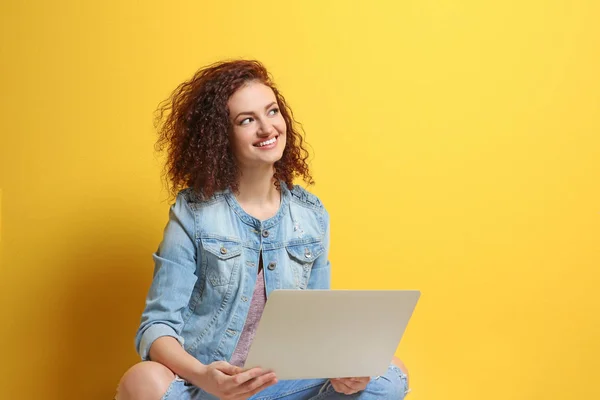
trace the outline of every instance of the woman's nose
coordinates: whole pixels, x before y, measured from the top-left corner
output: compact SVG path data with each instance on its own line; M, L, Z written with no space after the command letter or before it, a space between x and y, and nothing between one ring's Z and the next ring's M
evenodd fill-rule
M264 122L259 124L258 135L261 136L268 136L272 133L274 128L273 125L267 122Z

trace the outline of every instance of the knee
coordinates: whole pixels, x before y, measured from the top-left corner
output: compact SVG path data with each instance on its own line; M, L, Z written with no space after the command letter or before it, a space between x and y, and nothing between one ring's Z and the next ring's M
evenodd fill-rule
M376 377L372 389L378 398L400 400L404 398L408 391L408 386L407 375L399 366L394 363L388 369L385 375Z
M406 390L408 391L410 387L410 379L408 370L404 363L398 358L394 356L393 360L393 364L395 365L403 372L407 389Z
M157 400L161 398L168 389L175 376L167 367L159 363L150 361L146 361L137 364L130 368L123 376L117 389L116 400Z
M408 374L408 370L404 363L403 364L402 360L395 356L394 356L393 360L393 364L395 364L408 378L409 372Z

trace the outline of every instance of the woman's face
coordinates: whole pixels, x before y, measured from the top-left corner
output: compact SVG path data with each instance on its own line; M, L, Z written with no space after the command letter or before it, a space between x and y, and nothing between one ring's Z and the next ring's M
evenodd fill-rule
M259 82L249 82L236 91L228 100L229 117L233 127L230 136L232 150L240 169L257 167L267 165L272 165L282 157L286 142L286 123L280 111L274 92L267 86Z

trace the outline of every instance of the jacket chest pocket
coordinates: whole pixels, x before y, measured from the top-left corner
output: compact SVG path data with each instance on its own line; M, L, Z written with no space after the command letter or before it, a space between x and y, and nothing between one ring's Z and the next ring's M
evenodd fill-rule
M231 280L233 274L239 265L242 251L242 247L240 242L229 239L225 239L202 237L201 242L203 250L203 262L207 280L213 287L228 285Z
M306 289L310 276L312 266L317 257L318 257L323 253L324 249L320 242L314 242L316 243L300 244L288 244L286 248L290 261L290 265L293 273L296 287L300 289Z

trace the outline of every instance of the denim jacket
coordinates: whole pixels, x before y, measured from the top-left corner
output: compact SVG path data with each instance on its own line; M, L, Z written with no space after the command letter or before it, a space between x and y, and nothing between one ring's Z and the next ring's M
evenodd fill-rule
M299 186L289 189L281 182L281 201L279 211L271 218L261 221L251 216L244 211L230 190L219 192L207 199L201 199L190 189L181 191L170 211L162 242L153 257L155 262L154 274L135 341L136 348L143 360L149 360L149 350L153 342L161 336L175 337L189 353L205 364L220 360L230 360L246 320L257 276L261 251L263 260L265 285L267 296L275 289L330 289L330 265L328 260L329 240L329 215L318 198Z

